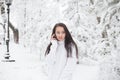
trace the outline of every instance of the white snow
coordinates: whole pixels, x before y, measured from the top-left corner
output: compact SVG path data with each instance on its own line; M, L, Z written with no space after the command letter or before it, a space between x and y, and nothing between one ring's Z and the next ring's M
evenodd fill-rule
M73 76L73 80L98 80L99 76L99 66L92 66L83 64L79 64L81 65L78 65L75 71Z
M15 62L2 62L2 60L4 60L3 56L2 56L0 56L1 57L0 60L1 60L0 65L0 80L46 80L47 78L43 70L42 66L42 62L40 60L40 56L35 54L30 53L28 49L20 45L12 43L10 47L11 47L10 50L11 60L15 60ZM78 65L77 65L73 75L73 80L98 80L97 77L98 79L99 66L91 65L87 65L83 63L82 63ZM0 48L2 55L4 55L5 50L5 46L1 45L0 44ZM4 49L4 53L3 51Z
M100 78L97 80L120 80L120 43L119 45L120 37L120 0L34 0L36 1L30 0L13 0L13 2L11 6L10 7L10 20L13 25L19 30L19 37L20 41L19 45L14 44L13 41L13 33L14 32L10 31L10 51L11 59L13 59L17 61L15 62L0 62L0 80L9 80L20 79L25 80L30 79L35 80L39 79L41 80L41 78L46 79L43 69L41 67L44 53L46 48L49 43L51 32L53 27L55 23L60 22L64 22L68 27L74 39L78 46L80 59L80 65L76 67L73 78L77 80L93 80L97 78ZM3 25L5 21L6 22L7 11L5 14L0 15L0 42L2 42L2 45L0 45L0 60L1 60L5 59L3 57L6 52L6 48L5 41L3 41L4 32L2 23ZM6 34L5 37L6 39Z

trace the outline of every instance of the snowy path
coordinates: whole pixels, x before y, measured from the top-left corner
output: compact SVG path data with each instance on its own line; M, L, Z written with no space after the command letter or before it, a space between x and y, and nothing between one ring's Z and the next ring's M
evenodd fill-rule
M99 76L98 70L99 72L99 67L97 66L90 66L81 64L78 66L77 67L75 71L73 76L73 80L98 80L98 74Z
M39 56L35 54L30 54L29 51L28 51L24 48L18 45L13 45L15 44L11 45L15 47L11 48L11 56L12 56L11 58L16 60L16 62L0 62L0 80L46 80L46 76L43 74L40 61L39 58ZM90 66L81 64L77 66L76 65L76 70L74 71L73 80L99 80L97 79L98 77L98 66ZM1 52L0 56L0 60L2 60L3 54L3 53L5 50L4 48L0 46L0 51L1 49L0 54Z
M43 74L41 72L41 67L39 59L39 56L34 54L30 54L28 50L27 50L23 47L18 45L12 44L12 47L14 47L10 49L11 53L10 51L11 55L11 59L17 60L14 62L0 62L0 80L45 80L45 78ZM4 53L0 55L0 60L3 59L3 57L2 59ZM0 51L1 52L3 52L3 49L5 52L4 48L0 47L2 48L2 51Z

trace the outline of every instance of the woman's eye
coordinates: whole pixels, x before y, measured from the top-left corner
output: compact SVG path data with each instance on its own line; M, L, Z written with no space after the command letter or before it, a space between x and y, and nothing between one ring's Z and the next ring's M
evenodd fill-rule
M57 34L60 34L60 32L57 32Z
M66 32L63 31L61 32L56 32L56 34L64 34Z
M63 31L62 33L64 34L66 32Z

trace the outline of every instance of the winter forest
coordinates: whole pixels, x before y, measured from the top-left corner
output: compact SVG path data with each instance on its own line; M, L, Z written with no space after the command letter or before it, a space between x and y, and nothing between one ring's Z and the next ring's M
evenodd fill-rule
M13 0L11 5L10 8L10 48L9 47L10 53L10 59L14 59L16 61L14 62L2 62L2 61L7 50L6 51L7 19L7 7L4 0L0 0L0 80L46 80L45 72L43 67L41 66L45 63L43 62L44 58L44 55L46 48L50 41L51 32L54 25L59 22L62 22L66 24L73 38L77 44L78 46L79 54L79 58L80 64L77 66L75 72L74 70L73 80L120 80L120 42L119 44L120 38L120 0Z

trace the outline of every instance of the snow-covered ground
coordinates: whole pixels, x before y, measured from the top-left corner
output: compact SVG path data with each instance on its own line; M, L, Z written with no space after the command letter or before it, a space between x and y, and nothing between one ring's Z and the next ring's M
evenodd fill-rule
M36 1L30 0L13 0L13 2L11 6L10 7L10 20L14 27L18 29L19 31L19 38L20 44L18 45L11 43L10 45L10 49L11 59L15 59L17 61L12 63L10 63L0 62L0 80L7 80L5 79L14 80L13 78L25 80L30 77L30 79L36 80L42 77L46 79L43 72L42 74L43 69L41 68L43 56L45 51L45 49L48 44L52 29L55 23L60 22L64 22L67 26L76 42L78 46L80 59L81 63L77 66L75 71L73 72L75 73L73 77L76 80L95 80L91 78L100 78L97 80L120 80L120 43L119 45L120 37L120 0L63 0L34 0ZM7 14L6 7L4 4L5 8L5 14L0 15L0 32L2 35L2 37L0 33L0 43L2 41L4 43L3 39L4 35L3 25L7 18ZM0 60L3 60L4 53L6 52L6 46L1 46L0 44ZM13 34L12 30L10 28L10 42L14 42ZM12 77L15 75L17 77ZM23 77L20 76L22 75Z
M11 58L9 59L14 60L16 61L14 62L0 62L0 80L41 80L39 79L46 80L43 78L45 78L41 71L41 68L40 59L38 55L31 54L28 49L25 48L20 45L12 44L11 45L10 52ZM2 48L6 46L0 46L1 51L5 50L5 48ZM1 58L4 56L0 56L2 61L3 60L5 59ZM3 53L2 53L3 55L5 54Z
M40 59L39 55L33 54L30 53L29 49L17 44L13 44L12 42L10 50L11 58L9 59L14 60L16 61L14 62L3 62L1 61L5 59L3 57L6 49L5 47L7 46L0 45L0 61L1 59L0 66L0 80L46 80L47 78L43 70L42 66L43 62L40 61ZM82 62L78 65L77 65L73 75L73 80L98 80L97 77L98 79L99 70L99 66L95 65L88 65Z

